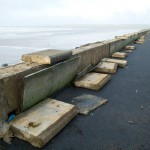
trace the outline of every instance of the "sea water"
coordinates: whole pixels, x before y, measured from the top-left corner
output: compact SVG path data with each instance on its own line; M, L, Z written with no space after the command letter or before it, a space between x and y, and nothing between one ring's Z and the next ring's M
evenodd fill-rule
M99 41L110 39L112 39L117 35L121 35L138 31L144 28L146 26L116 25L80 25L72 26L67 25L65 26L58 26L36 27L0 27L0 66L5 63L9 65L14 64L21 62L21 55L37 51L46 49L50 49L69 50L84 44Z

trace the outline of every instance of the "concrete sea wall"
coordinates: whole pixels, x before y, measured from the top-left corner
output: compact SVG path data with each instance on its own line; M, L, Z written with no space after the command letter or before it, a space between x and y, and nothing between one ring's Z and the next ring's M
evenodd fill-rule
M23 82L24 82L22 92L21 111L24 111L38 103L45 99L52 94L53 94L58 91L66 85L70 83L75 77L77 69L78 63L78 57L76 57L63 62L41 70L37 72L31 74L27 76L25 76Z
M72 58L52 65L41 65L33 63L31 64L25 62L17 65L11 66L4 68L0 68L0 117L6 118L9 113L15 111L19 113L33 106L47 97L61 89L68 84L73 80L74 80L75 76L81 72L89 66L95 67L103 58L109 57L113 53L122 49L127 45L131 43L149 32L149 30L142 30L142 31L130 34L124 35L128 38L124 40L122 39L116 39L108 40L100 42L92 43L88 44L72 50L73 55Z

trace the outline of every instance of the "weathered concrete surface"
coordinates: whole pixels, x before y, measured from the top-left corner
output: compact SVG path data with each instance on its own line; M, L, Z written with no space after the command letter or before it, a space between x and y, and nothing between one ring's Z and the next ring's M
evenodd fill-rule
M125 34L124 36L128 37L127 42L125 46L133 42L136 38L135 39L135 34L133 33L131 34Z
M11 129L15 136L21 139L25 140L29 142L34 146L40 148L44 146L50 140L71 120L76 116L78 112L77 108L73 105L62 102L52 99L47 99L34 107L16 117L12 122Z
M47 65L39 65L34 63L30 64L26 63L22 63L20 64L16 64L18 65L11 66L4 68L0 68L0 110L2 110L4 111L0 111L0 119L4 114L6 119L7 114L13 111L18 109L20 104L21 94L23 84L23 80L24 76L28 75L29 74L39 70L47 67Z
M115 36L116 39L125 40L129 38L126 36Z
M4 81L2 80L0 80L0 122L5 120L5 119L7 116L6 108L4 108L9 106L7 106L7 102L4 100Z
M78 73L84 70L87 66L92 65L94 66L98 64L102 58L108 57L109 55L109 44L97 43L99 44L93 44L86 46L78 48L73 50L73 54L74 56L78 56L79 58L79 63L77 73Z
M123 49L124 45L123 44L123 40L117 39L116 44L116 51L114 52L121 51L119 50Z
M100 64L96 67L95 71L101 73L106 73L111 74L116 73L117 68L118 64L117 63L105 62L100 62Z
M94 90L99 90L111 79L111 75L107 74L95 73L89 73L84 76L80 78L74 82L75 86Z
M108 62L117 63L119 67L125 67L127 65L127 61L125 60L123 60L115 59L106 58L101 61Z
M126 46L125 49L128 50L133 50L137 47L133 46Z
M22 56L22 60L28 62L32 62L40 64L50 64L54 63L52 64L59 62L63 60L69 59L72 55L72 51L57 50L53 49L47 49L49 50L45 50L41 51L28 54L26 54Z
M119 39L115 39L104 41L101 43L108 44L109 44L109 48L110 52L109 51L111 57L112 52L113 53L119 51L124 48L127 44L131 43L129 36L128 39L124 40Z
M123 52L116 52L112 54L112 57L115 58L123 58L127 57L128 54Z
M118 50L116 48L116 41L117 43L118 39L113 39L111 40L107 40L102 42L102 43L107 44L109 44L109 55L110 55Z
M128 53L132 53L134 51L132 50L125 50L124 52Z
M145 40L144 36L142 36L138 39L136 40L138 41L134 41L138 44L142 44L146 41Z
M138 38L138 33L136 31L134 34L134 40L137 40Z
M123 36L130 37L134 34L126 34Z
M57 64L48 68L44 69L29 75L25 77L23 82L24 82L22 93L21 110L24 111L33 106L41 101L45 99L52 94L53 94L58 91L65 86L71 82L75 77L78 65L78 60L80 60L76 57L63 62Z
M144 35L139 38L141 39L145 39L145 36Z
M109 100L99 97L89 94L82 94L84 95L78 96L72 99L72 103L78 107L80 115L81 114L86 115L90 113L90 112L94 110L100 106L101 106L107 103L108 101Z
M128 38L124 40L123 41L123 45L124 47L129 44L132 43L133 39L133 34L125 34L124 36Z
M136 41L133 43L140 44L144 44L144 41L140 40Z

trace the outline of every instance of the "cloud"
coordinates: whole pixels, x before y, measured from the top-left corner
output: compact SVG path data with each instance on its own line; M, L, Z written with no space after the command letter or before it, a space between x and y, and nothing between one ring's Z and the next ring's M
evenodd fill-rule
M117 23L126 23L130 24L135 23L139 24L150 23L149 15L150 11L150 1L148 0L136 1L138 0L81 0L4 0L0 0L0 18L1 20L0 25L35 25L40 24L38 25L61 24L94 24L101 23L105 24L109 23L113 24Z

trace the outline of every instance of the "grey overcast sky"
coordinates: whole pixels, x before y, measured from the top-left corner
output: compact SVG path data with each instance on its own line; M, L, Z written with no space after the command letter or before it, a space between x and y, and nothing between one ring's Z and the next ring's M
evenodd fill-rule
M0 26L12 26L12 25L16 26L37 25L41 26L46 25L53 25L60 24L58 25L67 24L150 24L150 0L0 0Z

